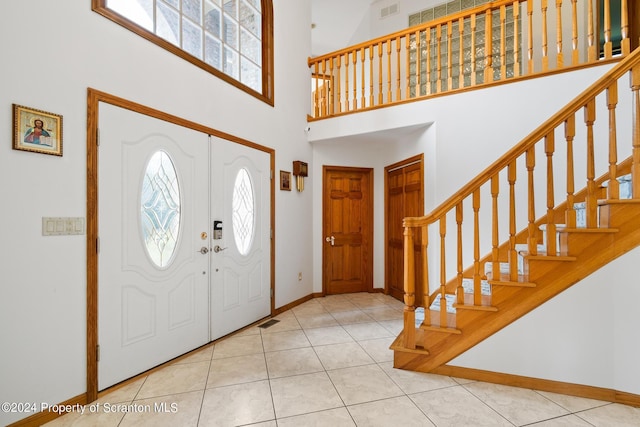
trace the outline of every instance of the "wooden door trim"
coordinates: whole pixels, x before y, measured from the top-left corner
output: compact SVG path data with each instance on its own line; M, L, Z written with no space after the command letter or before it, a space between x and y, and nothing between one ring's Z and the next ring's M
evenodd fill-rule
M98 395L98 255L98 233L99 229L98 206L98 192L99 188L98 177L98 153L99 103L109 104L207 134L231 141L270 154L270 170L275 171L275 150L194 122L100 91L89 88L87 95L87 137L86 141L87 153L87 192L86 249L87 263L86 272L87 276L86 291L87 295L86 318L87 343L86 352L87 371L86 376L86 401L91 402L97 399ZM271 305L270 309L271 315L275 315L275 180L271 179L271 228L272 232L271 245Z
M389 165L384 168L384 242L384 253L385 271L384 275L385 279L385 283L384 290L385 294L389 294L389 271L388 266L390 261L389 248L389 238L388 225L389 221L388 216L389 202L388 193L389 189L388 185L388 176L389 172L418 163L420 164L421 191L420 216L424 215L424 154L419 154L414 156Z
M366 275L365 287L368 292L373 292L373 240L374 236L373 229L373 222L374 218L373 211L374 207L373 196L374 183L373 168L353 167L337 166L323 165L323 179L322 202L323 203L322 230L322 295L327 295L327 290L326 257L327 259L326 250L327 247L324 240L328 233L326 229L326 222L325 218L326 212L325 206L328 198L327 187L328 189L327 180L328 172L356 172L368 175L369 185L368 189L370 197L368 208L369 213L368 217L368 221L370 225L369 229L365 232L366 238L365 250L370 254L370 262L365 265Z

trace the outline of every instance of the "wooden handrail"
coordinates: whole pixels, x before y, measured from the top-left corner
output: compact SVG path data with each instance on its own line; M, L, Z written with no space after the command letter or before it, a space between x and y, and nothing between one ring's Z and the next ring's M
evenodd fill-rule
M310 120L316 120L409 102L447 93L471 89L522 78L569 70L598 63L602 60L614 61L630 53L628 0L621 0L620 32L622 39L620 56L614 58L611 37L610 0L604 1L604 37L602 59L599 53L593 0L582 2L574 0L501 0L491 2L356 45L308 59L308 63L315 81L312 85L312 106ZM318 78L326 79L321 88L317 86ZM587 19L586 30L577 24ZM571 47L563 40L571 38Z

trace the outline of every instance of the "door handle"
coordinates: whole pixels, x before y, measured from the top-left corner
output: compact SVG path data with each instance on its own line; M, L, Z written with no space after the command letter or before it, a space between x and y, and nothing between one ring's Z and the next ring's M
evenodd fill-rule
M334 247L335 241L335 237L333 236L329 236L331 237L327 237L326 236L325 241L330 243L332 247L333 245Z
M218 245L217 245L215 246L214 246L213 250L216 254L217 253L221 252L227 249L226 247L223 248Z
M209 252L209 248L204 246L197 252L199 252L204 255L208 253Z

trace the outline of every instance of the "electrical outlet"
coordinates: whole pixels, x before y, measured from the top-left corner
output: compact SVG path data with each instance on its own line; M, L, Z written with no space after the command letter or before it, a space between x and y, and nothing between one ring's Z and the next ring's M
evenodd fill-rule
M298 281L302 281L302 272L299 272L298 275Z

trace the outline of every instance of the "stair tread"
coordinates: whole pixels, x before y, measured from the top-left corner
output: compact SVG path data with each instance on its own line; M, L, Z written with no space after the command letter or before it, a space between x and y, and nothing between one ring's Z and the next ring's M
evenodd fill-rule
M572 256L556 255L548 255L545 253L540 253L533 255L528 254L528 252L522 252L521 255L529 260L535 260L558 261L574 261L578 259Z
M579 233L616 233L620 231L615 228L583 228L579 227L575 228L568 228L562 227L557 229L558 232Z

